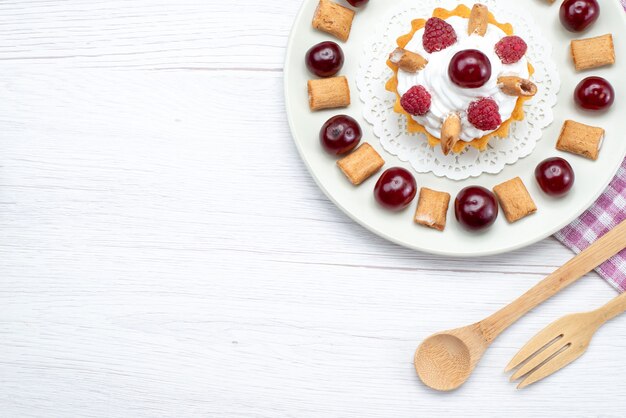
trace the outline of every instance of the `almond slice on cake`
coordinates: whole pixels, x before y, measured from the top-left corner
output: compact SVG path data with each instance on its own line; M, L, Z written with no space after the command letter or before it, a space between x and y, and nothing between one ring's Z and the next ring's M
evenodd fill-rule
M484 36L487 31L489 16L489 12L487 6L477 3L472 8L469 20L468 29L468 35L477 34L480 36Z

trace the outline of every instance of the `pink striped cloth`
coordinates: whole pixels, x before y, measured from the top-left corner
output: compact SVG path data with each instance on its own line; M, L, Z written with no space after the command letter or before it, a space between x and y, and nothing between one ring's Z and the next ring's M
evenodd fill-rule
M577 253L581 251L626 218L626 158L608 187L593 205L575 221L557 233L555 237L565 245ZM626 291L626 249L617 255L601 265L596 270L600 275L620 291ZM621 0L622 5L626 10L626 0Z
M565 245L577 253L581 251L626 218L626 158L608 187L592 206L571 224L555 234L555 237ZM626 249L617 255L601 265L596 270L600 275L620 291L626 291Z

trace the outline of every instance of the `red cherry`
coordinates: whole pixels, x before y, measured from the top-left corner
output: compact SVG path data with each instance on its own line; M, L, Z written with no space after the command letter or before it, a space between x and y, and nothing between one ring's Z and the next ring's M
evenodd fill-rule
M322 127L319 136L322 147L330 154L335 155L339 155L347 153L354 149L358 144L362 137L362 131L360 126L356 120L349 116L345 115L340 115L330 118Z
M374 193L375 198L380 205L389 210L394 211L399 211L407 207L416 195L417 187L414 176L407 170L399 167L395 167L386 170L380 177L375 186Z
M614 89L610 83L605 78L593 76L583 79L577 86L574 93L574 99L577 104L584 109L591 110L604 110L609 108L613 104L615 97Z
M549 158L543 161L536 167L535 174L536 179L541 189L547 194L551 196L562 196L568 193L574 184L575 176L572 167L565 159L557 157Z
M457 85L463 88L478 88L487 83L491 76L491 64L489 59L485 54L478 50L471 49L461 51L455 54L451 60L449 65L448 72L450 79Z
M455 215L457 220L462 226L471 231L477 231L485 229L492 225L496 220L498 213L498 207L495 196L492 192L485 188L477 186L470 186L461 190L457 196L455 202Z
M597 0L565 0L560 7L560 19L563 26L568 30L572 32L580 32L586 29L598 19L600 12L600 7Z
M363 6L368 3L369 0L347 0L351 5L355 7L359 7Z
M335 75L342 68L344 61L344 55L342 49L337 43L330 41L324 41L310 48L307 52L305 58L305 62L310 72L320 77L329 77Z

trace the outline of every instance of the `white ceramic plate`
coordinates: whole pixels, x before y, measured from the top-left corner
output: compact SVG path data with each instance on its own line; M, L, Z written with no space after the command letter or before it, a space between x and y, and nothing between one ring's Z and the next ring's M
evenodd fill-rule
M362 107L355 82L361 49L380 19L398 4L394 1L373 0L364 8L357 11L349 42L341 45L345 55L345 64L340 74L349 78L353 101L349 108L311 113L308 107L306 81L312 77L304 63L304 55L312 45L325 40L336 40L326 34L312 29L311 22L318 0L305 0L294 23L287 50L284 74L284 84L287 112L292 134L301 155L318 185L334 203L353 219L376 234L401 245L426 252L455 256L479 256L508 252L534 243L554 233L572 221L591 205L609 183L626 154L626 132L623 112L626 107L626 68L621 63L626 57L626 16L618 0L602 0L600 18L589 31L579 36L563 30L558 18L559 5L540 0L523 0L525 9L537 22L554 46L554 59L559 68L562 84L553 124L546 129L534 152L496 175L484 175L458 182L428 174L416 174L409 165L386 153L381 147L370 126L362 117ZM454 198L460 189L470 185L479 185L489 188L517 176L521 177L538 206L537 213L513 224L508 224L501 212L495 224L488 230L479 234L465 232L454 219L453 203L449 209L446 230L441 232L415 225L412 220L416 202L401 213L391 213L379 207L372 196L377 174L358 187L352 186L336 166L336 158L327 155L320 146L318 136L321 126L331 116L344 113L359 120L364 132L364 140L373 145L386 161L385 167L402 166L414 172L418 185L449 192ZM555 144L563 121L567 118L605 128L606 136L598 161L592 161L555 150ZM570 39L602 35L611 32L615 38L617 65L579 73L575 72L569 54ZM555 199L543 194L534 181L534 168L543 159L557 155L566 158L574 168L576 176L575 186L565 198ZM616 101L611 110L602 114L587 113L576 109L572 99L573 90L580 79L590 75L606 77L616 89Z

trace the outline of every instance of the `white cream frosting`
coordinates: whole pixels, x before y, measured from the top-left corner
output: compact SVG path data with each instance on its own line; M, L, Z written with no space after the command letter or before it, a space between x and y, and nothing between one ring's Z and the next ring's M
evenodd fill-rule
M495 52L495 44L507 34L494 24L489 24L486 36L468 35L467 30L469 19L453 16L445 20L456 30L457 42L444 50L430 54L423 49L422 38L425 29L418 30L404 49L418 53L428 60L428 65L422 70L415 73L409 73L402 70L398 71L398 94L403 95L414 85L422 85L431 93L432 99L431 110L424 116L412 116L415 121L424 126L431 135L440 138L443 122L449 114L456 112L460 115L462 123L462 131L460 139L468 142L488 134L494 131L483 131L475 127L468 121L466 111L470 103L482 97L491 97L497 102L503 122L509 120L516 105L517 97L504 95L497 84L498 77L504 75L513 75L525 78L529 78L528 63L526 57L513 64L503 64ZM458 52L466 49L475 49L484 53L491 61L492 75L488 82L480 88L470 89L459 87L450 80L448 73L448 66L453 56Z

